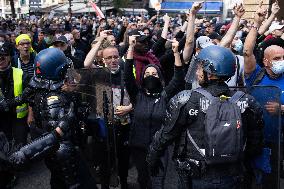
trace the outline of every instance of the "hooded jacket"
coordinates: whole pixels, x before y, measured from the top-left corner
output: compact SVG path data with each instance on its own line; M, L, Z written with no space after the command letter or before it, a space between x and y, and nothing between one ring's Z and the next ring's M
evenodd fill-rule
M147 149L152 140L152 138L157 130L159 130L165 117L166 113L166 106L170 98L176 94L183 89L184 85L184 76L182 67L175 67L175 73L173 78L167 87L165 86L161 70L157 65L150 64L145 67L141 75L141 86L137 86L133 72L133 60L126 60L124 76L126 89L130 97L131 102L134 106L134 113L133 122L131 126L130 133L130 145L134 147L138 147ZM148 67L152 67L156 68L158 74L164 90L157 94L147 94L143 87L143 78L145 71Z

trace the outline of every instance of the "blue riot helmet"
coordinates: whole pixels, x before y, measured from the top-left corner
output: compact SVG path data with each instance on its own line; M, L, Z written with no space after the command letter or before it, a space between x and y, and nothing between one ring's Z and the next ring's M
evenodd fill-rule
M234 54L229 49L222 47L214 45L215 46L210 46L203 49L200 52L196 58L197 63L202 65L204 71L211 74L215 75L219 77L229 78L235 75L236 66L236 62Z
M39 53L35 58L35 76L38 78L47 80L58 81L64 80L67 70L70 66L69 62L66 57L62 51L56 48L49 48L39 52Z

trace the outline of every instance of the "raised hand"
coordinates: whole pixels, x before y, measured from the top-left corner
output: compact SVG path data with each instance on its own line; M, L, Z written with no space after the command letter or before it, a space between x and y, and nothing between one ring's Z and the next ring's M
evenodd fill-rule
M193 3L191 10L189 11L193 14L197 14L197 13L202 7L204 2L194 2L194 5Z
M100 32L99 40L100 39L102 41L107 38L108 34L108 32L112 31L110 30L104 30Z
M280 8L279 3L278 5L278 1L276 1L276 2L272 4L271 11L271 13L275 15L276 14L279 12Z
M169 41L172 42L172 49L174 53L178 53L179 42L174 38L175 39Z
M133 36L129 36L129 46L134 47L136 44L136 39L137 35L131 35Z
M254 21L258 24L261 24L265 19L265 17L267 13L267 9L265 9L262 7L263 1L260 1L259 5L258 6L257 10L254 17Z
M169 23L171 19L166 13L163 17L163 19L165 23Z
M235 5L233 9L234 9L234 12L236 16L240 18L244 15L245 11L243 4L237 5L239 4Z

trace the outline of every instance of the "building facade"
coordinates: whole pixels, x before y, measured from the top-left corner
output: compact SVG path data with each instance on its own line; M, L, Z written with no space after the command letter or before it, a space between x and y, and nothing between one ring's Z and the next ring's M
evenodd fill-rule
M33 11L32 12L41 10L41 8L45 8L56 5L61 4L69 0L14 0L15 11L17 16L17 17L21 17L21 16L29 13L29 11ZM0 0L0 9L1 17L3 17L5 18L12 15L11 9L10 2L9 0Z
M246 12L243 18L250 20L253 19L254 15L254 13L257 9L258 3L259 5L260 0L243 0L243 2ZM236 1L237 0L224 0L224 10L227 10L225 11L224 12L224 17L225 17L231 14L229 13L232 12L232 8ZM284 1L282 0L278 0L279 5L281 10L279 12L277 16L277 18L281 20L284 19ZM263 0L263 6L269 10L271 9L271 4L276 1L272 0ZM269 13L270 15L270 10Z

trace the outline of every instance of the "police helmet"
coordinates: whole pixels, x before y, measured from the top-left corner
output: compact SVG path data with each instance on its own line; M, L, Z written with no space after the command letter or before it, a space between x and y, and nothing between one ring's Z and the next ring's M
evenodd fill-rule
M67 71L67 70L70 66L69 62L66 57L62 51L56 48L49 48L39 52L35 58L35 73L36 77L43 79L58 81L63 80Z
M236 62L234 54L229 50L229 49L215 45L214 46L210 46L205 48L201 50L197 57L196 61L197 61L202 64L203 70L208 73L213 74L220 77L231 77L235 74L236 66Z

